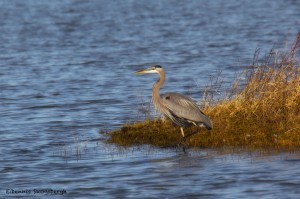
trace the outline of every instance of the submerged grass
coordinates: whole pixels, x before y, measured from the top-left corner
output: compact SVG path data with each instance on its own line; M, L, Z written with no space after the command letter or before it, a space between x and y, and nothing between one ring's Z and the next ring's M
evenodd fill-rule
M296 61L296 54L300 46L300 34L299 32L291 48L286 54L272 51L260 62L257 51L252 65L248 67L240 76L233 81L231 90L221 99L216 100L210 96L209 88L205 93L203 111L213 120L214 128L210 131L193 127L184 131L188 132L200 131L186 140L186 144L193 147L213 147L236 146L256 148L264 147L279 148L296 148L300 147L300 75L299 62ZM162 147L176 146L181 138L180 128L167 120L161 119L146 119L145 121L128 124L117 130L109 132L107 143L115 143L122 146L129 146L143 144L149 144Z

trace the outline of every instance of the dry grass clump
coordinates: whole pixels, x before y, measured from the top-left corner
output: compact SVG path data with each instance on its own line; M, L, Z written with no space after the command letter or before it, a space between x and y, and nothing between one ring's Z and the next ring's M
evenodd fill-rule
M149 144L157 146L164 147L175 146L179 141L181 137L180 131L179 127L175 125L168 121L160 119L151 120L147 119L147 120L130 124L124 125L122 128L112 132L110 134L109 142L116 143L122 146L128 146L140 144Z
M239 146L254 147L300 147L300 71L295 56L300 45L300 33L299 33L289 52L285 54L276 53L272 50L262 62L258 62L258 56L255 56L255 62L243 72L240 77L233 82L231 91L229 96L217 101L212 100L205 108L204 111L212 120L214 124L213 130L209 131L192 127L188 131L192 132L197 130L201 133L191 136L185 143L190 146L207 147ZM147 120L145 121L126 125L120 129L110 133L109 142L117 143L121 145L148 144L165 147L174 145L179 142L181 136L179 127L167 121L157 120Z

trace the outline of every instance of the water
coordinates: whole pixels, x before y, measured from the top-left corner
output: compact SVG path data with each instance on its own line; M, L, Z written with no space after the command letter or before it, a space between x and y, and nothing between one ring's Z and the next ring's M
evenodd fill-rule
M299 29L300 21L300 5L298 1L190 1L186 2L176 1L42 1L1 0L0 5L0 133L1 166L0 171L0 198L33 197L48 197L33 191L42 189L65 190L61 198L234 198L298 198L300 191L299 152L268 155L254 155L247 152L221 153L212 149L192 149L186 154L170 149L158 149L146 146L125 149L103 144L99 131L119 128L123 123L143 118L138 111L142 100L148 101L155 76L135 76L133 72L155 63L165 66L168 81L162 91L176 91L190 95L196 99L201 100L201 86L208 84L210 76L221 70L229 82L234 74L250 63L256 49L260 47L262 53L273 47L283 49L288 38L290 42ZM30 193L11 193L15 191L30 190Z

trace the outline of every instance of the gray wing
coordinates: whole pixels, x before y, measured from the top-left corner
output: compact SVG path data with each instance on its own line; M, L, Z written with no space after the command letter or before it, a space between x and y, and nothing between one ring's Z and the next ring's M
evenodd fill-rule
M162 95L161 94L162 101L164 105L170 112L170 114L175 118L171 118L175 123L181 123L182 127L187 125L183 123L189 122L187 123L193 123L199 126L203 125L207 128L210 129L212 128L212 124L210 120L200 109L197 105L195 101L188 97L178 93L170 92Z

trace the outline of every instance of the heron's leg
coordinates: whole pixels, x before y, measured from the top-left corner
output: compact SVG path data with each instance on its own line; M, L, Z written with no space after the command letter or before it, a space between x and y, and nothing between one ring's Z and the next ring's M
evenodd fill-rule
M180 127L181 131L183 137L185 137L185 135L182 127Z
M183 137L181 138L179 143L178 146L182 145L183 141L184 143L186 139L186 136L185 135L182 127L180 127L181 131Z
M180 139L180 141L177 146L179 150L182 146L182 149L185 154L186 152L185 148L186 148L184 144L184 143L186 139L184 136Z
M187 138L199 132L200 131L197 131L190 133L186 135L184 134L183 129L181 126L181 132L183 136L180 141L178 145L178 149L181 145L183 148L183 152L186 153L185 147L186 148L183 144L186 140Z
M193 132L189 134L185 135L183 134L183 136L180 141L179 145L180 145L184 142L185 142L187 138L199 132L200 131L197 131ZM183 132L183 130L181 131ZM181 127L181 129L182 129L182 128Z

